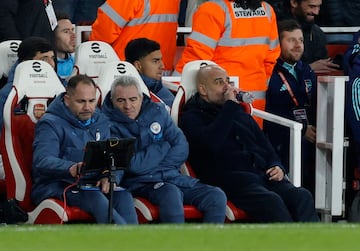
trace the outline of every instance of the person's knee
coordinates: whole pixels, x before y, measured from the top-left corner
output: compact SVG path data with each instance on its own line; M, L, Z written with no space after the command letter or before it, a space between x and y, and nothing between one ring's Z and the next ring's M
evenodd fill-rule
M157 192L156 192L159 203L159 204L166 203L172 203L177 204L180 202L182 205L183 197L182 193L180 189L174 185L170 184L165 184L163 187L159 188Z
M164 186L158 189L156 197L159 207L160 214L160 218L162 222L171 223L184 223L183 195L180 189L174 185L170 184L165 184Z
M121 191L119 192L115 192L114 195L116 197L116 201L120 204L126 204L133 205L133 198L130 192L126 191Z
M227 199L227 197L223 190L217 187L213 187L209 192L208 196L209 200L210 200L214 203L220 206L222 206L226 207Z
M221 188L208 186L207 188L207 192L203 195L199 202L197 206L201 211L207 211L211 209L212 210L216 209L216 211L223 212L225 213L227 201L227 199L226 195Z
M301 195L305 200L309 200L313 201L313 197L311 193L308 189L303 188L299 188L299 190L301 194Z

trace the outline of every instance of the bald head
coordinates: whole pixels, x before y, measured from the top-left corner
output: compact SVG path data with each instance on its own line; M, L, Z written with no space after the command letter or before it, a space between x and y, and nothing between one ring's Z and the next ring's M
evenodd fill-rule
M199 87L201 84L204 85L208 85L209 83L212 79L211 77L220 73L222 73L226 74L226 72L224 69L217 65L207 65L202 67L198 70L196 81L198 90L199 92Z
M201 98L210 103L221 104L225 103L224 94L228 89L230 87L229 82L229 78L226 71L218 65L208 65L200 68L197 74L197 89L199 94Z

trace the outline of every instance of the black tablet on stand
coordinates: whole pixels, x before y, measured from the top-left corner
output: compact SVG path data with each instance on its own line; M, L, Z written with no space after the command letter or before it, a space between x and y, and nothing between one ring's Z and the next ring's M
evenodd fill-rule
M99 141L91 141L87 142L85 149L85 154L83 160L83 164L79 172L80 176L86 176L90 173L108 173L109 175L110 188L109 209L109 223L112 223L113 194L114 189L114 185L116 181L115 174L115 170L125 170L129 168L131 159L134 154L135 150L135 138L123 138L119 139L115 138L111 138L111 139ZM90 184L81 184L80 180L80 187L87 190L98 189L97 187L93 186L91 188Z

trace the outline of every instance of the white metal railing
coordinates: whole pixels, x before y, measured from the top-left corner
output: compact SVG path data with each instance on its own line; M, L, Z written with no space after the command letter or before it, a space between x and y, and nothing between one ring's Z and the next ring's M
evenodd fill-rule
M349 81L347 76L322 76L318 78L317 93L317 121L316 148L316 173L315 206L321 212L324 221L331 221L331 216L339 216L343 214L344 210L344 191L345 185L344 158L344 123L345 89L345 81Z
M352 27L320 27L323 32L326 33L352 33L356 32L360 30L360 27L358 26L354 26Z
M289 154L289 177L294 186L299 187L301 186L301 140L302 136L301 131L303 126L301 123L273 114L257 109L253 108L253 115L268 121L288 127L290 130Z

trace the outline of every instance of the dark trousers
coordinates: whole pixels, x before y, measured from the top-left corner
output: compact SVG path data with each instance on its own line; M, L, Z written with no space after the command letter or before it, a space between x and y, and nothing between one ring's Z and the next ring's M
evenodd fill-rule
M97 223L104 224L108 223L108 214L109 200L108 195L106 195L100 191L85 191L81 190L79 191L68 191L66 195L67 203L71 206L76 206L91 214L95 219ZM121 191L114 191L113 196L113 223L118 224L138 224L137 216L133 202L133 198L130 192L125 190Z
M316 212L312 195L309 191L301 187L296 187L288 181L284 179L281 181L268 181L265 177L261 177L251 173L247 174L242 173L238 177L235 173L231 179L232 183L224 188L229 200L249 214L254 220L261 222L314 222L319 221L319 219ZM238 183L234 183L237 178Z
M159 183L154 183L148 184L132 192L134 196L138 196L146 198L152 203L159 206L160 222L173 223L184 223L184 213L183 204L193 205L204 214L203 221L213 223L224 223L225 218L226 202L227 201L225 193L219 188L212 186L203 184L199 182L193 187L179 187L170 183L163 182Z

